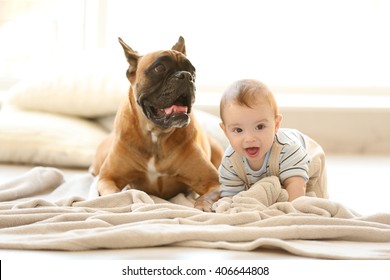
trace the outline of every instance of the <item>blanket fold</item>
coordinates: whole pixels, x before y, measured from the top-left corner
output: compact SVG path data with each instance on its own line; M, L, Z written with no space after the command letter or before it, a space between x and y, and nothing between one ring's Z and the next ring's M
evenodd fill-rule
M363 216L339 203L317 197L301 197L291 202L287 202L287 194L276 178L270 177L262 180L250 189L231 198L221 198L213 207L216 213L205 213L193 208L195 195L180 194L168 201L147 194L137 190L127 190L116 194L100 197L96 193L96 179L88 174L73 177L70 181L64 181L63 173L55 168L35 168L15 179L0 185L0 248L7 249L84 250L103 248L133 248L169 245L174 246L188 246L237 250L261 250L261 248L279 248L293 254L312 257L344 259L390 259L390 214L380 213L370 216Z

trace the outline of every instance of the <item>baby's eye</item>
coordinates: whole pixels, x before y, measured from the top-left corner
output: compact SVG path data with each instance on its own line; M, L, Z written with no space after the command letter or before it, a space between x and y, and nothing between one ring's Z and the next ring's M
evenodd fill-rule
M233 132L237 133L241 133L243 130L240 128L235 128L234 127Z
M264 129L265 126L262 124L260 124L255 127L257 128L255 129L260 130Z

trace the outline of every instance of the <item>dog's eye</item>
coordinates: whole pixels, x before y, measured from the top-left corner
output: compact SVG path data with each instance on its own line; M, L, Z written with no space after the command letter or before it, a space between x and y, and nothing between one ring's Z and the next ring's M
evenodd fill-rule
M156 65L154 69L155 71L155 72L159 73L164 72L166 68L165 67L163 64L160 64Z

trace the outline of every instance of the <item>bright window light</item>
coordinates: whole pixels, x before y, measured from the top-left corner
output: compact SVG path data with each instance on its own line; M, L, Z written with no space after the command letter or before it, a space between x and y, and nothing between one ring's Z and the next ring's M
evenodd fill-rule
M319 86L390 87L390 39L388 35L390 30L390 1L380 0L330 0L325 1L297 0L293 1L287 0L265 1L258 0L190 1L171 0L165 1L122 1L107 1L107 46L116 45L116 37L121 36L132 46L141 52L148 51L157 46L163 48L173 43L179 35L184 36L187 42L188 55L198 69L198 84L223 85L239 78L256 78L274 86Z
M216 88L220 89L235 80L243 78L257 78L272 87L296 88L305 87L355 87L384 88L386 94L390 94L390 59L390 0L235 0L188 1L182 0L117 0L81 1L72 0L38 1L30 0L27 7L39 7L38 12L21 14L22 20L15 15L9 25L6 18L0 20L0 64L0 76L10 70L17 74L16 69L35 56L57 51L69 52L102 48L116 55L122 51L116 37L122 37L129 45L142 54L160 48L170 48L181 34L186 40L188 56L197 69L197 83L199 87Z

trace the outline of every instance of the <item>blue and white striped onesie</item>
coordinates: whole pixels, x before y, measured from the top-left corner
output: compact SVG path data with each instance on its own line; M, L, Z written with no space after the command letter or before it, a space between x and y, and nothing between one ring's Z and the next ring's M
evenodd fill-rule
M309 169L308 165L310 161L310 157L306 151L305 141L302 133L295 129L291 129L281 128L277 133L274 140L283 145L280 155L279 168L279 178L282 184L288 178L294 176L300 176L307 182L309 179L308 173ZM228 196L233 196L240 192L245 190L245 184L234 169L230 159L234 152L233 148L230 145L225 151L219 170L220 185L221 197ZM269 165L270 149L267 153L262 167L256 171L251 169L245 157L242 157L248 181L250 186L265 177L271 176Z

